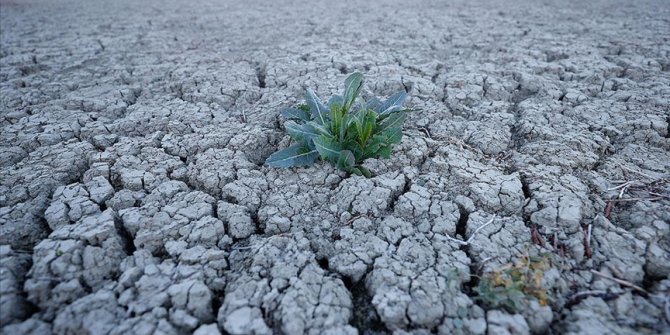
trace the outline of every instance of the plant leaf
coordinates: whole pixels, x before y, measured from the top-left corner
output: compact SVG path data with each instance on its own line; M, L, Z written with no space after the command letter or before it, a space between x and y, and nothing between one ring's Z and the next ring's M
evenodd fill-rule
M400 143L402 139L402 129L398 127L399 128L391 128L386 130L383 134L385 138L385 143L389 145L394 144Z
M377 155L381 156L382 158L386 158L386 159L390 158L391 150L392 152L392 147L389 145L385 146L383 146L377 151Z
M387 114L391 113L395 111L399 111L404 108L402 107L407 96L406 92L400 91L392 95L377 108L376 111L381 114Z
M345 141L347 133L348 125L350 123L350 119L354 117L353 116L349 114L344 114L342 120L341 124L339 126L340 130L339 137L340 141L343 142Z
M351 118L350 116L348 126L355 125L357 126L355 127L361 126L363 117L367 114L367 109L363 108L361 108L354 112L350 112Z
M328 160L332 162L336 162L339 158L342 147L334 138L322 135L314 139L315 148L318 152L322 158Z
M308 89L305 97L307 105L309 106L312 113L312 117L317 123L322 125L326 123L329 111L327 107L324 105L322 103L316 95L311 89Z
M343 150L341 151L340 151L337 163L337 167L346 171L351 169L354 166L355 162L355 158L353 154L350 150Z
M365 146L368 140L372 134L377 122L376 117L376 113L373 111L369 111L363 116L362 121L361 128L359 134L359 140L361 145Z
M328 102L328 106L332 111L333 107L333 106L337 106L342 107L344 103L344 98L340 95L335 95L331 97Z
M310 116L308 112L301 109L299 109L290 107L282 110L280 113L284 118L289 119L298 120L309 121Z
M347 111L356 99L362 87L363 83L363 76L360 72L355 72L346 78L345 81L344 106Z
M392 128L401 128L405 120L406 115L403 111L398 113L394 113L388 116L384 119L378 124L379 128L378 127L378 132L382 133Z
M300 142L309 147L313 147L312 140L319 136L319 132L309 123L305 124L300 124L290 121L285 123L285 128L288 134L295 140Z
M366 168L362 166L358 166L358 170L362 173L361 174L367 178L370 178L372 175L372 173Z
M384 116L389 115L395 112L405 111L404 107L395 105L397 106L392 106L381 112L380 111L380 115Z
M310 121L305 124L310 126L319 133L319 134L324 135L331 137L332 137L332 134L329 129L325 126L317 123L318 122L312 121Z
M357 141L349 141L344 147L353 152L356 162L360 162L364 159L366 158L364 150Z
M374 97L367 101L366 105L366 109L376 110L382 105L382 103L378 98Z
M318 156L318 152L315 150L310 150L306 148L301 144L295 144L287 148L278 151L269 156L266 160L266 164L270 166L282 168L286 168L300 166L312 166Z
M378 152L382 146L386 145L386 137L382 135L374 135L369 141L363 153L363 159L375 157L378 155Z

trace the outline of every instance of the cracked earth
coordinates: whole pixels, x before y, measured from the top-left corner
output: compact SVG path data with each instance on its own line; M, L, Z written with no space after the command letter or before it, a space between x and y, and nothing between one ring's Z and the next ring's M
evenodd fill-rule
M670 332L670 7L668 1L426 1L412 5L397 0L362 2L158 1L1 0L0 5L0 332L4 334L541 334L653 334ZM323 98L340 92L343 79L355 70L365 74L364 97L384 97L402 89L409 93L408 107L419 109L407 118L403 140L389 160L367 160L373 179L347 175L322 162L310 168L279 170L262 164L271 153L290 144L278 109L301 102L305 88L311 87ZM551 257L537 279L552 298L547 302L529 294L515 310L492 306L478 296L478 284L524 257Z

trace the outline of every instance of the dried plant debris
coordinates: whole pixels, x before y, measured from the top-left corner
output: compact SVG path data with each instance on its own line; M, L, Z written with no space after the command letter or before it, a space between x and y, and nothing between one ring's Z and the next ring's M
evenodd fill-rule
M524 255L514 262L506 264L499 268L485 274L479 280L478 286L474 289L478 294L477 299L484 303L488 308L502 308L513 313L529 307L531 299L535 299L541 306L545 306L552 302L551 295L548 289L543 285L544 277L544 273L552 267L550 255L545 255L538 257L532 257L528 255Z

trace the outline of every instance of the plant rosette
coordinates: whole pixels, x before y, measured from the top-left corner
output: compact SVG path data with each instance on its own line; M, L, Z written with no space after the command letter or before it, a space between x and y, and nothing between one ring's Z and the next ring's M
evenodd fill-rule
M408 95L403 91L397 92L384 101L374 98L367 101L358 98L363 84L363 75L357 72L347 77L344 83L344 95L334 95L325 105L310 88L305 95L306 103L295 108L287 108L281 111L281 115L287 120L284 125L288 134L296 143L269 156L265 162L270 166L284 168L313 165L319 157L346 172L370 177L372 173L362 166L364 160L370 158L390 158L393 146L401 141L403 124L410 109L402 107Z

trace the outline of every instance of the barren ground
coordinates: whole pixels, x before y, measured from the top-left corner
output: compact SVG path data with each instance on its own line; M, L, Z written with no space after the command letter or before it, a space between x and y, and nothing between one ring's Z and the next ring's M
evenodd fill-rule
M405 1L192 1L103 1L1 0L0 5L0 327L5 334L253 334L399 334L670 333L670 2L664 1L426 1L410 5ZM321 162L312 168L281 170L262 165L267 155L289 144L278 109L301 102L304 89L311 86L323 99L340 91L345 76L355 70L366 75L365 97L384 97L403 88L411 95L408 106L420 109L407 120L403 141L391 159L365 163L377 175L370 179L346 175ZM539 292L517 291L517 308L495 307L477 293L484 282L493 283L529 255L534 261L533 282L543 287Z

